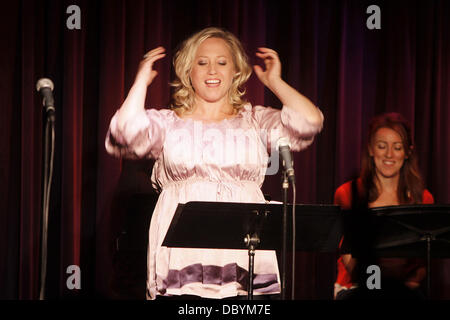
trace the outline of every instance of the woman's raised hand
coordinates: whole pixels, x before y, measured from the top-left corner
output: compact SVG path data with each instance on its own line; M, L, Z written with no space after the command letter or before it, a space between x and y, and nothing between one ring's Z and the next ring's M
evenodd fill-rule
M275 82L281 80L281 63L278 56L277 52L273 50L268 48L260 47L255 55L263 60L265 65L265 71L261 66L257 65L254 66L254 70L260 81L266 86L270 89Z
M156 61L165 57L165 47L158 47L150 51L145 54L143 59L140 64L136 77L135 82L140 82L145 83L146 86L150 85L155 77L157 76L158 72L152 68Z

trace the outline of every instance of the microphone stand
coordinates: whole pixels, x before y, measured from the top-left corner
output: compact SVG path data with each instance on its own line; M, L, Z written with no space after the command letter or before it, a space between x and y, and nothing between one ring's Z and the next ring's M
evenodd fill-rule
M283 179L282 184L283 198L282 237L282 270L281 299L284 300L286 299L286 271L287 265L286 261L287 253L287 227L288 195L289 181L287 171L286 169L283 169ZM294 300L295 298L295 265L296 243L296 219L295 215L296 189L295 180L292 180L293 197L292 210L292 260L291 267L292 265L291 294L291 299Z
M288 193L289 183L286 170L283 169L283 179L282 183L283 199L283 206L282 229L282 268L281 299L285 301L286 295L286 267L287 245L287 213Z
M41 279L39 299L44 301L45 297L46 272L47 270L47 250L48 228L48 217L49 205L53 172L54 151L55 145L55 125L54 127L55 118L54 107L49 107L46 112L46 125L45 130L44 153L44 182L43 187L42 210L42 223L41 246L41 274L40 281Z

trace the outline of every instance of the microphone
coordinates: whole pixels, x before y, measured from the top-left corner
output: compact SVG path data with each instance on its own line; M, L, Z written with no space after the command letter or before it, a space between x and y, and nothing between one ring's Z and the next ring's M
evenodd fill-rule
M283 137L278 140L277 144L278 146L279 152L283 161L283 165L286 171L287 177L289 181L293 184L295 183L295 177L292 157L290 149L290 143L288 139L289 138Z
M37 81L36 87L37 91L41 93L43 97L43 105L45 108L46 112L55 112L54 101L52 92L54 88L54 84L53 83L50 79L46 78L42 78Z

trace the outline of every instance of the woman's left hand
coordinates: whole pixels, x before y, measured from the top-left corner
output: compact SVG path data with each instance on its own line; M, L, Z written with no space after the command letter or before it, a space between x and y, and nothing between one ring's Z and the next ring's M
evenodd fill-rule
M256 54L256 56L264 60L265 71L261 66L257 65L254 66L254 70L260 81L266 86L270 89L276 82L281 80L281 63L278 56L277 52L271 49L262 47L257 49L260 50Z

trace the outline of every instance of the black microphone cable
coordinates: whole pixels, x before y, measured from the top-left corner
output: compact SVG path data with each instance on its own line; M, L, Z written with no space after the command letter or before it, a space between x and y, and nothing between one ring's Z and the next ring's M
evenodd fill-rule
M45 299L45 289L47 269L47 259L48 251L47 247L48 237L48 226L49 208L53 171L54 160L55 138L55 129L54 122L55 118L54 111L54 104L52 95L53 85L52 80L43 78L38 81L36 88L44 96L43 103L47 115L44 138L44 177L42 202L42 224L41 247L41 280L39 297L40 301Z
M293 196L292 207L292 284L291 299L294 300L295 298L295 266L296 244L296 213L295 209L296 199L296 188L295 181L292 181L292 192Z

